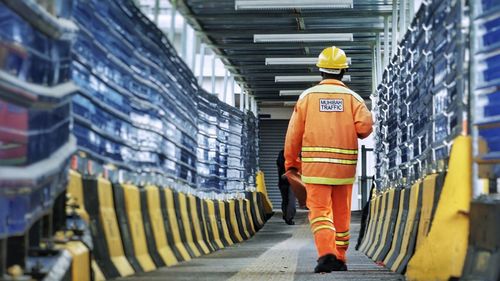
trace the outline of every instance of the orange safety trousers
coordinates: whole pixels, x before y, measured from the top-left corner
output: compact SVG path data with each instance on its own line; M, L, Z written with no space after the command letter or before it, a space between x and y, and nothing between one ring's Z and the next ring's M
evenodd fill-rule
M329 254L333 254L340 260L346 262L346 252L348 248L350 236L349 232L351 212L351 204L352 184L344 185L326 185L306 184L307 196L307 206L309 209L309 219L314 237L315 243L319 257Z

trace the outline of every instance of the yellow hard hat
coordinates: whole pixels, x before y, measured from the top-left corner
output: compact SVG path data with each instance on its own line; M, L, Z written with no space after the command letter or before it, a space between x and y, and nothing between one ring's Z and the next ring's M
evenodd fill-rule
M329 72L335 70L345 69L349 67L348 64L347 57L345 53L342 49L333 46L324 49L320 54L318 58L318 61L316 65L322 71Z

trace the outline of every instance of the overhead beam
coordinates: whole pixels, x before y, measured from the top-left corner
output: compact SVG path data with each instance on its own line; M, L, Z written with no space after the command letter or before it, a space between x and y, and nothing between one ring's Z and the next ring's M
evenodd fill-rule
M207 35L214 38L229 37L241 37L246 35L261 34L272 34L276 33L289 34L298 34L299 32L290 29L290 27L278 28L280 27L269 30L255 29L240 29L236 30L222 29L218 29L204 30L203 32ZM319 29L309 28L305 31L299 33L374 33L383 32L384 28L382 23L377 25L370 26L364 27L349 27L349 26L324 29Z
M392 5L389 5L383 6L378 6L376 10L368 6L360 6L352 10L334 9L325 9L301 11L301 16L308 18L323 18L327 17L334 18L363 18L380 16L391 15L392 11ZM262 12L248 11L235 12L234 9L226 11L204 9L200 7L201 13L197 15L197 19L203 21L214 19L218 19L226 17L229 19L237 20L246 19L254 19L262 16ZM291 14L287 11L276 11L270 10L265 13L268 17L279 18L289 18Z
M292 49L310 47L319 47L324 45L324 42L296 42L292 44L276 43L262 43L256 44L251 41L251 37L249 37L249 42L245 43L223 43L215 42L208 44L209 46L227 49L234 49L257 50L264 50L268 48L287 49ZM358 38L354 37L354 41L336 41L335 45L339 47L364 46L368 48L375 43L375 33L372 38Z

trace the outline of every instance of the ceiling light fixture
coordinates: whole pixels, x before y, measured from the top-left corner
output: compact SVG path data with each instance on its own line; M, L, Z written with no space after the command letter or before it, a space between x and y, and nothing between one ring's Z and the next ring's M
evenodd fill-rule
M265 65L315 65L317 62L318 58L316 57L300 57L296 58L266 58L265 61ZM349 66L351 63L351 59L349 56L347 59Z
M280 90L279 95L282 96L295 96L302 95L300 94L304 91L302 90Z
M278 83L284 83L303 82L318 82L322 80L322 76L314 76L309 75L305 76L275 76L275 82ZM347 82L351 81L351 76L349 75L344 75L342 81Z
M296 105L296 101L285 101L287 102L283 102L283 105L286 107L292 107Z
M292 33L290 34L254 34L254 43L269 43L273 42L277 43L284 42L321 42L344 41L353 41L353 33Z
M329 1L321 0L273 0L235 0L235 10L256 10L279 9L353 9L353 0L327 0Z

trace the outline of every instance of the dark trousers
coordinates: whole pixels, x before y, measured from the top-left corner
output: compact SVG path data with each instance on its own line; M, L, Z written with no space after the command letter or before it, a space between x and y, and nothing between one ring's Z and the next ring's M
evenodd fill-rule
M283 215L283 219L287 221L293 219L296 213L296 200L295 196L290 187L289 184L282 184L284 185L279 185L279 187L282 199L281 207Z

